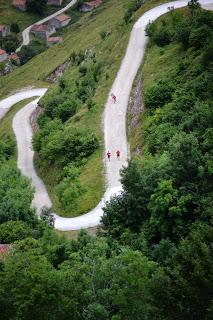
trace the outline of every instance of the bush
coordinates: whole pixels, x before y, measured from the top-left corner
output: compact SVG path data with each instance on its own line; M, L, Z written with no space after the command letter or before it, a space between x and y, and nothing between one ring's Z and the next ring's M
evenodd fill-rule
M63 209L67 210L66 211L75 209L77 204L77 200L86 190L82 186L78 178L80 174L80 170L74 166L72 165L68 165L68 166L64 168L64 177L63 179L59 184L57 188L57 194L62 205Z
M77 109L77 105L76 101L72 99L73 100L66 101L62 104L59 105L56 111L56 115L64 122L66 121L75 114Z
M155 32L153 36L153 39L154 43L158 45L158 46L162 46L162 47L169 44L170 43L172 39L172 35L170 31L170 30L166 29L168 28L162 27L160 30Z
M50 135L41 143L41 147L39 153L42 158L48 161L58 163L64 166L71 162L78 162L85 158L89 157L99 146L98 139L94 133L78 129L73 128L70 126L64 128L64 130L57 131Z
M16 23L12 23L10 27L11 27L11 32L18 33L20 32L20 29L18 24Z
M131 20L131 18L134 12L138 10L144 2L143 0L132 0L132 1L129 5L127 10L124 16L124 20L127 25Z
M145 92L144 100L146 108L155 109L161 107L166 103L170 101L171 101L172 95L175 89L175 86L172 80L168 78L163 78L151 87Z
M0 243L5 244L9 244L15 242L15 241L24 239L28 237L32 236L32 231L28 224L22 221L10 221L0 224Z

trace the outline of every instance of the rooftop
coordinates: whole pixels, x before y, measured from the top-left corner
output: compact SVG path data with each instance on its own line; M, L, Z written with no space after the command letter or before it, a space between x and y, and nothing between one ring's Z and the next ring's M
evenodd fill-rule
M85 4L91 6L91 7L95 7L99 6L102 2L102 0L96 0L92 1L83 3L83 6Z
M0 254L2 254L6 253L10 250L11 246L10 244L0 244Z
M63 40L62 37L49 37L47 41L50 42L58 42Z
M0 49L0 55L6 54L6 51L2 49Z
M10 59L15 60L19 59L18 55L15 53L14 53L10 55Z
M25 5L26 4L26 0L13 0L13 5Z
M3 31L6 26L7 25L0 25L0 31Z
M50 27L47 25L42 24L40 25L36 25L36 24L32 26L31 30L34 31L45 31L49 30Z
M71 16L69 16L65 14L61 14L57 16L54 18L61 22L65 21L71 18L69 17Z

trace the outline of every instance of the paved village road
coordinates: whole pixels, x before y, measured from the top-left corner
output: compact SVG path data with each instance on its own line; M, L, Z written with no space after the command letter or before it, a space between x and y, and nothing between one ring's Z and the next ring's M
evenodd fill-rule
M24 45L28 45L30 41L30 29L31 29L33 25L39 25L48 21L54 17L66 11L70 8L76 4L77 0L72 0L70 3L63 8L59 10L51 15L35 23L26 28L22 33L23 42L19 48L17 48L16 52L19 52L22 46Z
M148 22L156 19L160 16L168 11L168 7L180 8L187 5L188 0L179 0L181 1L170 2L159 6L148 11L137 21L132 30L127 50L119 71L113 84L106 103L104 113L104 123L105 151L110 150L113 156L110 162L106 161L106 182L107 188L106 192L98 206L88 213L78 217L72 218L62 218L55 214L55 228L59 230L77 230L83 228L93 227L98 225L103 212L102 208L105 202L112 195L121 192L120 176L119 172L121 168L127 164L127 160L129 156L126 132L126 114L130 92L136 74L144 55L147 38L145 35L145 28ZM13 120L13 129L16 136L18 147L18 166L24 175L28 176L31 179L36 191L33 203L37 210L38 214L43 206L51 206L51 202L43 183L36 173L33 164L33 152L31 142L32 136L32 132L29 119L31 114L35 109L37 104L37 99L30 103L20 110L15 116ZM9 108L14 97L12 96L0 102L0 109ZM213 0L200 0L200 2L207 9L212 9ZM42 91L38 94L26 91L26 95L36 96L41 96L45 93L45 89L38 89ZM112 91L118 98L117 104L113 104L110 95ZM121 160L115 159L115 151L119 148L121 151ZM17 93L15 102L18 99L19 93ZM22 91L19 95L23 95Z

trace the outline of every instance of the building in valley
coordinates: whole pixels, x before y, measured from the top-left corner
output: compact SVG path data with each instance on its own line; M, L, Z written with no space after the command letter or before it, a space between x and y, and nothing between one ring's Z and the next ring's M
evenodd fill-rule
M37 24L33 25L30 31L33 34L37 37L43 38L46 39L56 31L54 27L50 25L40 24L42 25L35 25Z
M9 36L11 32L10 31L10 26L2 25L0 25L0 37L3 38Z
M86 2L81 5L80 10L80 11L84 12L88 12L91 11L101 5L102 1L103 0L93 0L95 1Z
M19 56L15 53L12 53L9 57L9 59L10 61L15 63L16 65L20 65L20 60Z
M63 43L63 38L61 37L49 37L47 40L47 46L50 47L55 44L62 43Z
M0 48L0 62L3 62L7 60L8 59L8 55L6 51Z
M64 27L69 24L70 20L71 20L70 16L69 16L65 14L61 14L57 16L51 19L50 18L49 25L55 27L57 29Z
M13 6L14 6L18 9L22 11L26 11L27 7L26 2L26 0L13 0Z

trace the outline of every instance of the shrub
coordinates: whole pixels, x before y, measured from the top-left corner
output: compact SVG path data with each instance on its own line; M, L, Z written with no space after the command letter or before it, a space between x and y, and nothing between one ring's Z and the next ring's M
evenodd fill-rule
M64 210L71 210L76 208L76 202L79 197L86 191L82 186L78 178L80 174L80 170L74 166L73 165L69 165L64 168L64 177L62 181L59 184L57 188L57 194Z
M0 243L5 244L9 244L15 242L15 241L24 239L28 237L32 236L32 231L28 224L22 221L7 221L9 222L2 223L0 226Z
M45 159L51 162L55 162L60 164L64 166L71 162L78 162L85 158L89 156L99 147L99 143L97 138L94 133L78 129L73 128L70 126L64 128L64 130L57 131L47 137L47 139L43 142L39 153L43 159Z
M167 45L171 42L172 38L172 35L169 29L165 27L162 27L160 30L155 32L153 36L153 39L154 43L158 45L159 46L163 46Z
M148 108L155 109L155 108L163 106L166 103L170 101L172 97L172 93L174 92L175 88L174 84L172 80L168 78L163 78L147 90L144 97L145 105Z
M73 98L72 100L66 101L63 104L59 105L56 111L56 115L64 122L74 115L76 113L77 105L76 101Z

